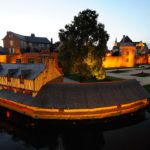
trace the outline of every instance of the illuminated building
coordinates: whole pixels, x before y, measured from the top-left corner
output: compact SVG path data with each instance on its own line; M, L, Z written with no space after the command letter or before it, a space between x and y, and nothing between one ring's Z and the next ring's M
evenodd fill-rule
M0 62L5 63L43 63L45 58L50 56L50 42L47 38L43 37L37 37L33 34L30 35L32 36L26 36L22 35L12 32L7 32L7 34L3 39L3 43L4 47L3 54L0 55Z
M44 37L37 37L33 34L30 35L32 36L25 36L11 32L7 32L7 35L3 38L4 48L3 54L0 55L0 88L2 89L6 89L10 91L26 93L35 96L43 85L44 85L48 82L51 82L55 80L55 82L62 82L63 78L62 76L63 76L61 69L58 67L57 62L57 54L55 53L50 52L50 43L48 39Z
M53 120L53 119L58 120L89 120L107 118L135 112L146 107L149 103L148 99L149 95L143 88L136 80L123 80L125 81L109 82L101 83L103 82L95 83L70 83L72 84L65 83L59 84L53 83L49 83L42 87L36 96L34 97L28 94L22 93L14 93L13 91L9 91L4 89L0 91L0 106L8 108L22 114L29 116L34 119Z
M104 59L104 60L103 64L104 68L109 68L130 67L134 67L135 65L146 64L150 64L150 55L148 53L148 48L146 44L141 41L139 42L134 42L127 36L123 36L122 40L119 42L118 43L116 38L112 51L108 53Z
M95 83L82 83L84 84L76 83L61 83L63 79L63 75L57 64L57 55L54 53L48 53L36 52L35 54L32 52L24 53L20 53L20 49L13 49L14 54L9 54L2 58L3 62L0 66L0 106L4 107L35 119L44 119L52 120L50 119L63 120L80 120L99 119L111 117L135 112L136 111L145 108L149 103L148 99L149 95L143 88L136 80L129 80L113 82ZM134 65L133 60L134 62L135 47L131 44L132 45L122 45L120 49L122 54L121 63L125 66L130 67ZM8 119L13 116L8 112L6 115ZM86 63L92 66L91 62L87 58ZM30 58L34 58L35 61L26 61ZM43 58L42 63L37 61L39 58ZM51 83L54 81L59 83ZM119 64L118 62L115 64Z

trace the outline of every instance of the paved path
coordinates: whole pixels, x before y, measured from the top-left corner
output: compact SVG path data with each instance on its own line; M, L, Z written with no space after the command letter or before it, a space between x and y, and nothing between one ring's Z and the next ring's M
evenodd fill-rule
M145 85L150 84L150 76L146 77L141 77L133 76L133 74L137 74L142 72L142 69L138 68L128 68L124 69L118 69L121 70L129 70L129 71L121 73L112 73L110 72L114 70L107 70L106 72L108 76L110 76L126 79L135 79L140 82L141 85ZM149 73L150 75L150 69L143 69L144 74L145 73Z

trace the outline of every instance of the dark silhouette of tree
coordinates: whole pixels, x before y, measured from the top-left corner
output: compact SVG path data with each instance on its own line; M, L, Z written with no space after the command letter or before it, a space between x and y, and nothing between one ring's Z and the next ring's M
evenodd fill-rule
M109 36L105 30L104 28L104 24L100 23L99 24L97 20L98 18L98 14L93 10L87 9L79 13L78 16L75 16L73 21L69 24L65 25L65 29L61 29L59 32L59 36L61 43L60 49L59 52L59 61L61 62L63 69L64 73L77 73L83 78L89 78L93 76L94 76L98 79L99 79L104 75L104 71L102 69L102 59L104 56L107 49L106 45L109 38Z

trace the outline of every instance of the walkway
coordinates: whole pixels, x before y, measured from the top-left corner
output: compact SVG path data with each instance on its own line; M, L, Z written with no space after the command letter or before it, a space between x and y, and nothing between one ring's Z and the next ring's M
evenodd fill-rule
M140 82L141 85L145 85L150 84L150 76L146 77L141 77L133 76L133 74L137 74L142 72L142 69L138 68L128 68L124 69L118 69L121 70L129 70L127 72L119 73L112 73L110 72L115 70L117 69L108 70L106 71L107 75L107 76L111 76L125 79L135 79ZM143 69L144 74L145 73L149 73L150 75L150 69Z

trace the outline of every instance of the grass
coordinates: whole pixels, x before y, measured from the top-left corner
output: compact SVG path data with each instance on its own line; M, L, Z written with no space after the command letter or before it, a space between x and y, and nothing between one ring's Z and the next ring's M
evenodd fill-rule
M95 78L83 79L80 81L80 76L77 74L68 74L64 76L70 79L81 82L98 82L111 81L116 81L123 80L123 79L115 77L110 76L106 76L106 78L102 80L98 80Z
M150 84L146 85L142 86L150 93Z
M150 66L136 66L136 68L135 66L136 70L149 70L150 68Z
M81 81L84 82L104 82L107 81L105 82L110 81L116 81L125 80L120 78L109 76L108 76L103 80L97 80L94 78L92 78L87 80ZM80 81L79 75L77 74L68 74L70 75L66 75L66 77L72 79L73 80ZM150 84L142 86L146 89L144 90L147 90L149 93L150 91ZM150 74L149 75L150 77Z
M73 80L78 81L80 81L80 78L78 74L66 74L65 77L66 77Z
M132 76L142 77L146 77L150 76L150 73L146 73L142 72L137 74L132 74Z
M117 81L124 80L126 79L118 78L119 77L106 76L106 78L102 81Z
M118 70L109 71L109 73L120 73L129 72L131 70L122 70L116 69Z

